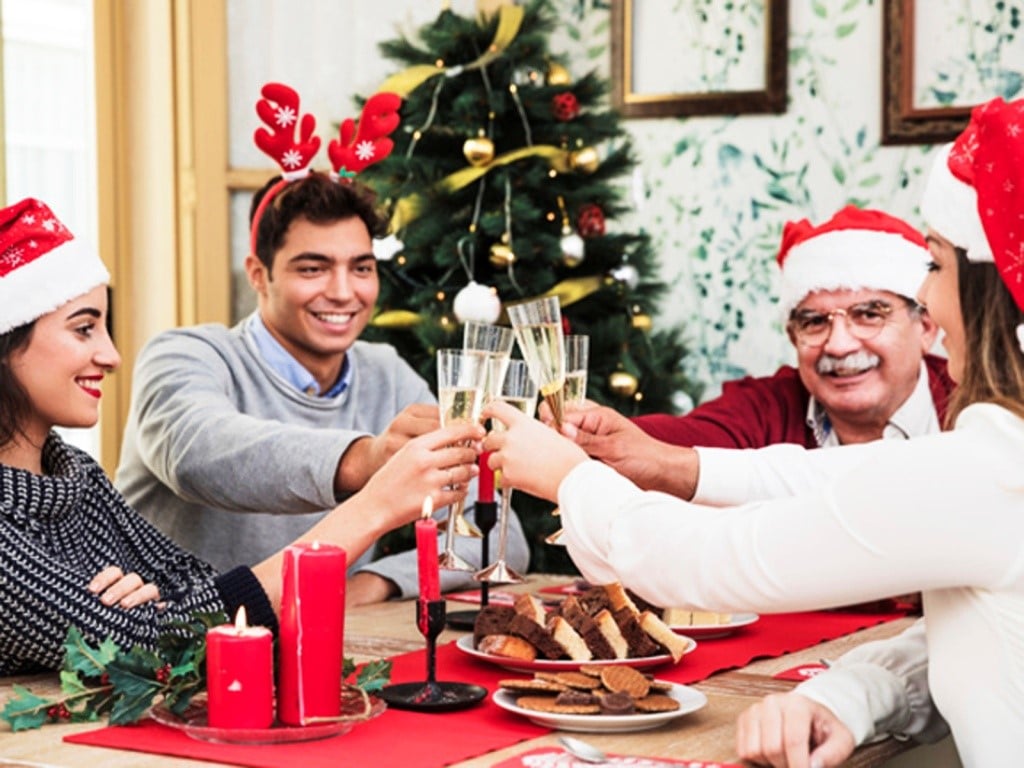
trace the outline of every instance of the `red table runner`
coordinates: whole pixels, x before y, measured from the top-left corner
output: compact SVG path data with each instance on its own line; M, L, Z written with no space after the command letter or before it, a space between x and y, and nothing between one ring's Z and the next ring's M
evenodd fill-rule
M107 727L65 737L68 742L185 757L259 768L298 765L307 768L336 768L341 760L345 765L429 767L448 765L542 735L548 731L486 702L470 710L440 714L426 714L390 709L373 721L358 724L350 733L320 741L273 745L225 745L198 741L177 730L147 720L132 726ZM899 613L851 613L827 611L823 612L762 616L760 621L726 638L704 641L678 665L653 670L659 678L685 684L701 681L716 672L743 666L757 657L775 657L903 616ZM450 643L438 648L437 678L480 684L493 691L498 681L513 673L469 657ZM395 657L392 679L396 683L420 680L425 676L424 650Z

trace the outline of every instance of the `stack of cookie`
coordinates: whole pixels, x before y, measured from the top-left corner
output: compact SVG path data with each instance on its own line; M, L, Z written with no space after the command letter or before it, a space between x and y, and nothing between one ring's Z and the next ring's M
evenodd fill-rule
M693 641L675 634L653 611L640 611L619 583L592 588L578 598L571 595L549 614L535 595L521 595L512 606L488 606L480 611L474 630L474 646L483 653L530 661L538 658L581 662L646 657L668 654L677 663Z
M679 702L666 693L671 690L671 684L651 679L634 669L624 666L581 665L579 672L538 672L533 679L506 679L499 682L500 687L515 696L517 705L523 708L547 713L591 715L615 715L646 714L673 711L680 708Z

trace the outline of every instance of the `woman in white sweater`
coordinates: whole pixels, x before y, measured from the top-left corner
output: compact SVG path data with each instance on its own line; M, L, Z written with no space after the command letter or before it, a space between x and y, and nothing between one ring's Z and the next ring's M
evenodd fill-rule
M600 583L619 580L652 603L729 610L788 611L841 605L919 590L923 591L924 623L879 647L846 657L835 669L802 686L796 694L771 700L740 717L736 747L743 758L776 766L831 766L841 764L857 744L890 732L929 737L949 729L966 766L1017 765L1024 738L1024 402L1024 99L1007 104L998 99L975 109L969 129L938 156L922 204L933 262L918 297L944 332L950 373L959 385L950 408L952 431L897 444L879 443L821 452L828 480L817 490L786 498L715 509L655 493L645 493L550 430L499 404L486 413L510 424L510 431L490 435L484 444L512 486L559 501L570 554L587 579ZM757 477L757 451L736 458Z

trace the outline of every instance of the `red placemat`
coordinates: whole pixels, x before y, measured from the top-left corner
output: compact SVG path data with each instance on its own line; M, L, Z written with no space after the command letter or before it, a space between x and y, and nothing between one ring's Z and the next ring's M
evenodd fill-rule
M390 709L376 720L356 726L350 733L322 741L294 744L253 746L212 744L194 740L183 733L148 720L135 726L109 727L65 737L68 742L179 756L246 766L273 768L282 765L301 765L305 768L335 768L342 756L347 764L395 765L434 768L478 756L549 732L487 702L462 712L431 715ZM729 637L703 643L679 664L653 670L660 679L686 684L702 680L716 672L743 666L758 657L775 657L904 616L900 613L822 612L768 615ZM470 657L450 643L438 648L437 678L479 684L493 691L499 680L509 676L509 671ZM394 657L393 683L423 680L425 669L424 651Z

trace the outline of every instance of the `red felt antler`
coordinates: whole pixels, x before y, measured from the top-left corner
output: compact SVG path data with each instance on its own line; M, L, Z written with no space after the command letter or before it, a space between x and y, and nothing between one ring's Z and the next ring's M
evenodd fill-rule
M355 122L349 117L340 124L339 139L332 140L328 147L328 153L334 172L340 176L351 176L388 156L395 145L388 136L399 126L400 118L397 111L401 105L401 97L394 93L380 92L369 98L364 106L358 124L358 131Z
M312 114L299 115L299 96L295 90L281 83L266 83L261 90L262 98L256 104L256 112L270 130L261 127L255 130L254 137L256 145L279 165L285 179L296 179L308 173L309 166L320 147L320 138L314 135L316 121ZM295 126L296 122L298 130L297 141Z

